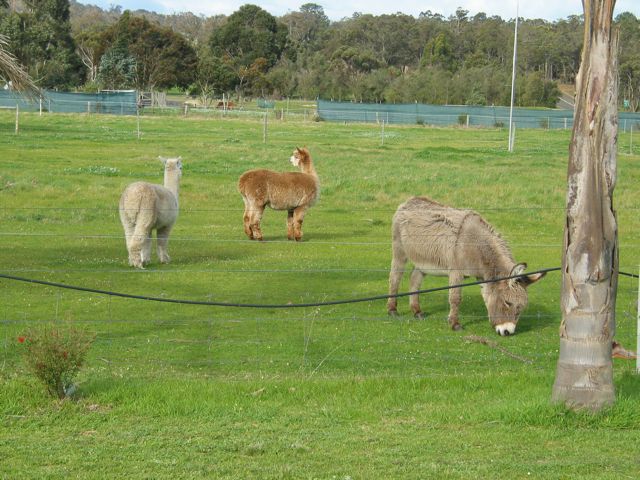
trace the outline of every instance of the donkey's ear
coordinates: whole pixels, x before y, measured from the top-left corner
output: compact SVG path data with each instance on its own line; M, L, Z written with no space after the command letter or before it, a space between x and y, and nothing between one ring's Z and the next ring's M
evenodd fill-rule
M518 277L518 281L524 286L527 287L543 278L546 274L546 272L540 272L542 273L537 273L523 276L519 278Z
M515 277L517 278L513 278L509 279L509 285L514 287L519 280L520 282L522 277L516 277L517 276L523 274L527 267L527 263L519 263L514 266L511 271L509 275L511 277Z

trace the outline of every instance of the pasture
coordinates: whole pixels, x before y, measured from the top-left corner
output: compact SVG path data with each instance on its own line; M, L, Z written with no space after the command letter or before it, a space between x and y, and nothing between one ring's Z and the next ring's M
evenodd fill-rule
M633 362L615 359L616 406L598 415L570 413L549 404L557 357L561 274L554 272L532 287L515 336L503 338L492 332L478 286L465 289L460 310L461 333L449 330L447 292L421 296L426 320L412 318L406 297L399 300L400 318L388 318L384 300L333 306L283 309L228 308L161 303L104 296L0 279L0 478L275 478L344 479L401 478L637 478L640 473L640 381ZM505 129L443 129L420 126L386 127L382 146L379 126L286 121L269 123L268 143L263 144L262 122L248 118L142 117L140 140L135 117L22 114L19 135L13 133L13 115L0 110L0 273L132 294L192 300L270 304L318 302L386 294L391 256L390 225L396 206L417 193L456 207L475 209L505 237L517 261L528 263L530 271L561 265L567 156L570 131L518 130L514 154L507 153ZM243 204L235 183L242 172L251 168L293 170L288 160L294 147L308 146L322 185L320 200L305 216L303 242L286 241L286 212L266 211L262 223L265 242L248 241L242 227ZM160 156L183 158L179 216L168 245L172 263L160 266L155 250L147 270L130 268L117 208L122 188L137 179L162 184ZM17 338L27 327L48 322L73 323L98 334L81 373L75 401L54 402L26 371ZM620 270L636 274L639 263L640 149L630 146L629 134L620 133L615 205L619 218ZM616 339L635 350L638 280L619 278ZM464 338L468 335L486 336L528 363ZM424 288L446 285L446 278L426 277ZM406 274L399 291L409 290Z

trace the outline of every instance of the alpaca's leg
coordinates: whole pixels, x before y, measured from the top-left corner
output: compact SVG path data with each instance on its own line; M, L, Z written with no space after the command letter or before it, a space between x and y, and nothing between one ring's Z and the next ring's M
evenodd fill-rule
M251 228L251 214L252 208L251 204L247 198L243 196L243 199L245 207L243 217L243 225L245 233L249 238L249 239L253 239L253 234Z
M168 227L161 228L157 230L157 251L160 263L170 263L170 257L168 254L168 241L172 226L166 226Z
M250 216L250 226L252 234L253 239L261 241L263 237L260 227L261 218L264 212L265 206L263 205L261 206L254 204Z
M129 239L129 259L131 265L137 268L144 268L144 253L145 243L150 234L150 230L147 230L142 224L136 224L132 233Z
M293 213L293 217L294 237L296 241L300 241L303 235L302 230L302 225L303 221L307 208L306 206L300 206L295 209Z
M287 223L287 236L288 240L294 240L294 221L293 223L294 217L294 211L292 210L288 210Z
M415 291L419 290L422 284L425 274L415 266L410 276L410 291ZM410 306L411 310L416 318L422 319L424 318L424 314L421 310L419 303L419 294L410 295Z
M149 264L151 260L152 240L152 232L150 229L149 232L144 239L143 243L142 252L142 263L144 267Z
M393 255L389 277L389 294L394 295L398 293L399 285L405 270L405 266L408 259L401 245L394 243L392 256ZM389 315L396 316L397 314L397 297L390 297L387 302L387 307Z
M126 246L128 254L128 260L129 266L134 266L133 259L131 249L131 243L132 237L134 233L134 226L128 223L127 221L123 220L122 224L125 232L125 238Z

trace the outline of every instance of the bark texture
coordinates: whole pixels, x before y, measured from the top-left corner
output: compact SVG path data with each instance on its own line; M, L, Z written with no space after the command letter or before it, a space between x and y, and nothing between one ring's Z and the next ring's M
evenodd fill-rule
M551 401L561 402L573 409L584 408L596 411L613 403L615 398L611 355L613 338L615 331L615 311L618 268L617 222L613 204L613 193L616 181L617 128L618 121L617 34L612 31L612 16L616 0L583 0L585 19L584 41L581 64L576 83L576 99L575 120L569 156L561 306L560 351Z

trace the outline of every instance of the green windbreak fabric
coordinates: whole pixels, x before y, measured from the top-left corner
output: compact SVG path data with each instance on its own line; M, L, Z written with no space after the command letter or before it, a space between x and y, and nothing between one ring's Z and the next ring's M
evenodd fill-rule
M0 90L0 107L14 107L18 106L21 111L40 111L56 113L98 113L120 115L135 115L137 95L135 91L125 91L90 93L73 93L45 91L43 99L32 102L11 91Z
M500 127L509 125L509 107L497 106L449 106L418 104L371 104L318 100L318 114L321 119L328 121L355 122L370 122L396 124L418 124L447 126L458 125ZM517 128L538 128L569 129L573 127L573 110L566 110L514 108L513 113L513 121ZM640 130L640 113L620 112L619 117L620 128L627 130L636 122L633 130Z

